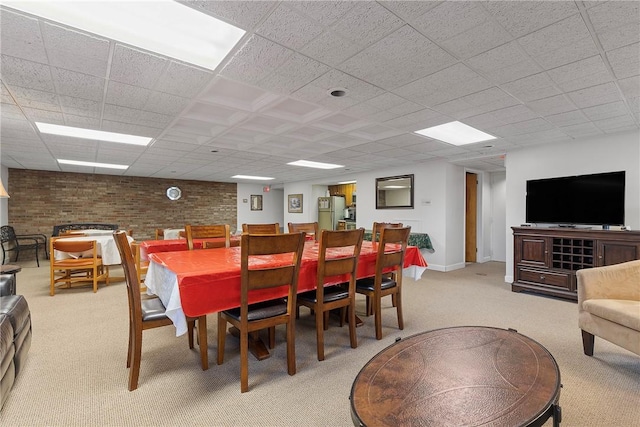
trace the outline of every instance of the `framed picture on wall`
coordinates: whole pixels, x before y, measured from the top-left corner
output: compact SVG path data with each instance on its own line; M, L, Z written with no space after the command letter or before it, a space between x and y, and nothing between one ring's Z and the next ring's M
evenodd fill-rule
M263 204L262 195L251 195L250 198L251 206L251 210L254 211L262 211L263 209Z
M301 194L292 194L288 195L288 212L291 213L302 213L303 211L302 200L303 202L303 195Z

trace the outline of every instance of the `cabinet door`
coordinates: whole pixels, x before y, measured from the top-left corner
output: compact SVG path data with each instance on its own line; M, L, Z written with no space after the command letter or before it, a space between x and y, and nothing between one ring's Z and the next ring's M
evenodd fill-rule
M598 242L598 265L603 266L617 264L629 261L640 259L640 243L634 242L610 241L601 241Z
M517 264L540 267L549 267L550 262L550 257L549 250L551 242L551 238L536 236L521 235L515 237L515 258Z

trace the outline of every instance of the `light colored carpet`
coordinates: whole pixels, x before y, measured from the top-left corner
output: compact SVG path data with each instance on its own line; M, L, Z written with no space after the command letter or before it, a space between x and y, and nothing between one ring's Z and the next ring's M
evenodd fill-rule
M188 349L186 336L176 337L172 326L144 332L139 389L133 392L127 391L128 372L125 366L128 329L126 292L124 283L103 284L95 295L88 287L58 291L55 297L49 297L49 269L46 260L39 269L30 263L23 263L23 271L18 274L18 292L26 296L32 312L33 339L27 362L0 414L1 426L130 426L190 425L255 426L351 426L349 395L353 379L368 360L399 337L405 337L428 330L461 325L481 325L515 329L544 345L555 358L560 368L563 386L560 399L563 415L562 426L638 426L640 418L640 357L603 340L596 339L595 357L583 356L575 303L541 296L513 293L504 281L505 264L496 262L471 265L464 269L445 273L427 270L420 281L404 280L405 330L398 331L394 310L386 300L383 310L383 340L375 341L372 318L365 318L365 325L357 329L358 349L350 349L347 327L339 328L335 319L325 336L326 361L317 362L313 319L304 308L296 329L297 375L287 376L284 328L278 330L277 342L271 358L260 362L251 357L249 364L249 393L240 394L238 340L228 336L224 365L216 365L216 316L210 314L208 331L210 369L204 373L200 368L198 351ZM362 315L364 298L358 297L358 312Z

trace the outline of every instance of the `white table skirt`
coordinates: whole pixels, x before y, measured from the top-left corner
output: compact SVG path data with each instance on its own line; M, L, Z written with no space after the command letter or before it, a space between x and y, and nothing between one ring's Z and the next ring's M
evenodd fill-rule
M187 325L186 318L182 309L177 277L175 273L164 266L152 261L149 265L147 273L145 277L145 285L147 288L147 294L152 295L157 295L160 299L165 307L167 316L171 319L176 329L176 336L184 335L187 331Z
M101 257L104 265L112 265L121 264L121 259L118 251L117 246L112 234L107 235L100 235L71 237L65 237L65 240L70 241L88 241L95 240L97 244L97 252ZM55 251L54 255L55 259L60 259L71 258L73 255L63 252ZM73 254L77 256L92 256L91 252L88 251L81 254ZM127 236L129 243L133 241L133 237Z

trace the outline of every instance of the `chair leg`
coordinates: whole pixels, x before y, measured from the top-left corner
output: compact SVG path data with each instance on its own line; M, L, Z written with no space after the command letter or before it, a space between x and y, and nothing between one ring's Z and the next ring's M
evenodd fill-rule
M224 354L224 350L226 338L226 320L222 318L222 316L219 312L217 318L218 332L218 336L217 363L219 365L223 364Z
M249 390L248 383L248 334L246 330L244 331L240 330L240 359L241 367L240 371L241 381L241 393L247 392Z
M127 358L126 367L129 368L131 367L132 357L132 352L134 336L134 326L130 318L129 327L129 338L128 343Z
M97 281L98 275L98 267L94 265L92 273L93 275L93 292L96 293L98 289L98 279Z
M349 316L349 328L350 340L351 348L357 348L356 322L355 309L355 302L356 301L352 300L348 308ZM341 309L345 310L346 306Z
M582 334L583 348L584 354L588 356L593 356L594 346L594 339L595 339L594 335L590 333L583 330L581 330Z
M398 323L399 329L402 330L404 329L403 317L402 308L402 303L401 294L399 290L398 293L392 295L395 299L396 307L397 311Z
M323 312L319 310L316 310L315 317L316 328L317 342L317 357L319 361L325 360L324 351L324 335L325 325L328 320L325 315L329 312Z
M141 357L142 333L142 329L134 330L133 337L133 346L131 352L131 357L132 357L130 370L129 373L129 391L137 390L140 369Z
M329 317L330 313L329 311L325 311L324 310L322 320L323 318L323 328L324 330L328 330L329 326Z
M35 249L35 253L37 265L37 267L41 266L39 265L39 261L38 248L39 244L36 244Z
M274 349L275 347L275 326L273 326L268 328L268 344L270 349ZM258 335L256 331L255 334L255 339L258 340Z
M372 298L372 302L375 319L375 331L377 340L382 340L381 312L381 300L380 296L375 296Z
M293 318L290 318L288 323L286 327L287 343L287 360L288 374L293 376L296 372L296 367L295 344L295 322Z
M206 316L200 316L198 319L199 345L200 350L201 362L202 370L208 370L209 366L208 357L207 329L207 321Z
M194 338L193 334L195 327L195 321L191 318L187 318L187 322L188 332L187 331L188 337L188 341L189 349L193 349L194 347Z

